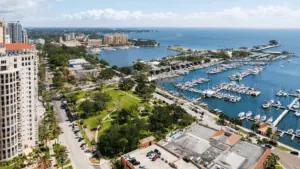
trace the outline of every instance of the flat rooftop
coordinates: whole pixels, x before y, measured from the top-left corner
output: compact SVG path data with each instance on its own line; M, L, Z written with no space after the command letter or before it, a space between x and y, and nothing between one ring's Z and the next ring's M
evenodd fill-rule
M199 169L191 163L188 163L180 159L176 156L170 153L164 149L154 144L146 148L138 149L125 155L123 155L124 159L128 155L131 157L137 158L135 159L140 162L140 165L135 166L136 169L140 168L138 167L140 166L144 166L148 169L174 169L168 164L170 163L174 163L178 168L193 169ZM161 152L161 157L159 158L155 161L153 161L146 156L148 152L152 151L150 150L154 151L155 148Z
M225 130L220 130L218 131L208 127L197 124L193 124L187 128L183 134L179 137L171 141L167 142L168 141L160 142L164 147L170 151L182 157L186 157L192 160L199 165L206 167L204 168L213 169L221 168L226 169L250 169L254 167L257 162L258 162L265 152L266 148L244 141L242 141L240 136Z

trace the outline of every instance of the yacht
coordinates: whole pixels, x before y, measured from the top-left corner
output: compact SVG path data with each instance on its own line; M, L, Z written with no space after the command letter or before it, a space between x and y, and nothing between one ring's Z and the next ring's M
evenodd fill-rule
M298 110L296 113L295 111L295 116L299 117L300 116L300 112Z
M298 109L299 107L299 102L298 101L291 107L294 109Z
M254 118L254 120L260 120L260 114L257 114Z
M246 117L248 118L252 116L252 112L250 111L246 113Z
M271 106L271 102L265 101L263 105L262 104L263 109L264 107L265 109L270 107Z
M289 134L293 134L294 130L293 132L293 129L290 129L286 132Z
M266 121L267 118L266 115L263 115L261 118L262 121Z
M242 113L239 113L238 117L241 119L243 119L245 115L245 112L240 112Z
M268 123L272 123L273 121L273 117L270 117L267 121Z
M296 136L300 137L300 129L297 129L295 133Z

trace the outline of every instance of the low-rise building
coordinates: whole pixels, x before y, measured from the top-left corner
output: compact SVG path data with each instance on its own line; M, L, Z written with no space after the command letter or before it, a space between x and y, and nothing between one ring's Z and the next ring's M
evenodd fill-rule
M29 44L32 45L40 44L43 45L45 44L45 40L40 38L38 39L29 39Z
M173 133L171 138L166 138L166 141L160 141L159 144L163 146L168 150L178 155L183 157L191 162L208 169L263 169L263 164L267 157L271 152L271 150L249 142L242 140L240 136L224 129L218 131L214 129L204 126L197 124L193 124L183 132L177 133Z
M151 169L172 169L176 168L181 169L197 169L199 168L192 163L189 163L185 161L179 156L170 152L162 147L155 144L154 144L150 146L145 148L139 149L136 150L121 156L121 162L124 166L124 169L140 169L144 168ZM155 156L157 155L159 154L160 158L156 158Z
M102 46L102 39L88 39L88 46L93 47L98 47Z

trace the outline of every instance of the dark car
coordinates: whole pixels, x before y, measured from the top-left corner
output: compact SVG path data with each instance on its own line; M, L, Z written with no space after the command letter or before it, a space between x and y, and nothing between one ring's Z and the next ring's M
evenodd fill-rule
M135 165L139 165L141 163L139 161L135 161L131 164Z
M271 149L273 147L271 145L267 144L266 143L265 147Z
M299 153L298 151L297 151L291 151L290 154L297 155L298 157Z
M146 156L148 157L152 155L154 153L151 149L150 153L149 151Z

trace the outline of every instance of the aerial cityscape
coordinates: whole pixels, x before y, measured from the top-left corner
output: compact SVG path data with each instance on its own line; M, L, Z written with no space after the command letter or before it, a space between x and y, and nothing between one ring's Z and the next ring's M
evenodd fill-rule
M239 0L235 1L173 0L132 1L76 0L0 0L0 87L1 97L0 116L0 169L173 169L300 169L300 25L297 21L300 16L300 2L292 0L286 2L266 0L263 2L256 0L250 3Z

